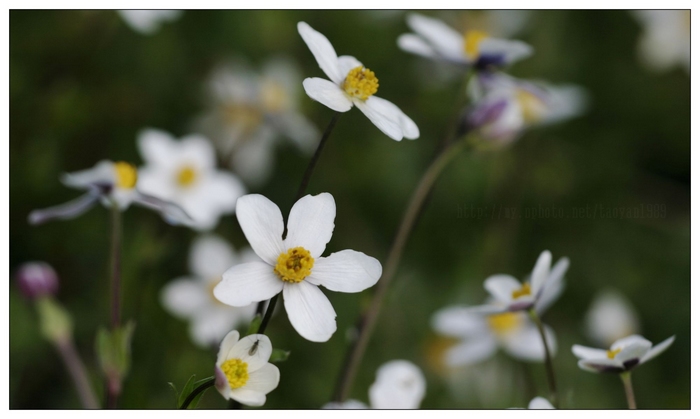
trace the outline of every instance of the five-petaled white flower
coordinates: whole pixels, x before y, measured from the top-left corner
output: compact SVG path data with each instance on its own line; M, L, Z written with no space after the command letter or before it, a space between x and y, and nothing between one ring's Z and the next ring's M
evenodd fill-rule
M314 56L320 67L331 81L319 78L308 78L303 81L303 85L306 92L311 98L338 112L347 112L355 105L362 112L384 133L398 142L404 138L415 139L419 137L419 130L415 123L394 104L386 100L374 96L380 86L374 72L365 67L353 56L342 56L338 57L333 47L327 38L304 22L299 22L297 26L300 34Z
M644 32L639 42L638 49L641 60L650 69L656 71L666 71L677 65L682 66L686 71L690 71L690 10L637 10L632 12L644 28Z
M268 362L273 350L271 342L267 336L260 334L249 335L239 340L239 333L234 330L227 334L221 344L218 354L215 369L215 384L217 389L225 399L232 399L246 405L253 406L263 406L266 400L266 395L279 386L280 373L278 368Z
M370 409L418 409L425 395L426 389L426 381L420 369L414 364L405 360L393 360L382 365L377 371L376 380L370 387L369 391ZM351 399L341 403L327 403L323 409L368 409L366 405L359 401Z
M608 346L617 340L622 338L639 332L639 319L634 309L628 300L622 295L616 291L608 290L597 294L586 315L586 331L588 336L600 345Z
M403 34L398 39L398 45L402 50L428 58L466 66L471 66L481 69L495 66L500 67L528 57L533 53L532 47L524 42L513 40L495 39L485 32L478 30L470 30L462 34L453 29L440 20L416 14L410 14L407 19L408 25L416 34Z
M145 35L150 35L155 33L159 30L162 23L176 20L182 15L183 11L181 10L118 10L117 12L126 23L135 31Z
M91 208L100 200L107 207L116 207L122 211L128 208L132 203L158 211L166 221L172 224L190 225L192 221L188 214L175 204L147 194L140 191L139 174L134 166L123 161L113 162L103 159L92 168L62 175L61 182L66 186L77 189L88 190L85 194L74 200L58 206L32 211L28 218L30 224L39 224L56 219L72 219L81 215Z
M249 247L237 254L227 242L218 236L206 235L196 239L191 248L189 256L189 265L192 276L175 279L166 285L161 292L161 300L164 307L174 315L190 321L190 336L195 343L203 347L218 343L229 331L252 320L255 312L255 304L244 307L232 307L221 303L213 297L213 289L221 281L222 275L227 269L234 265L259 259Z
M668 348L675 341L675 335L652 347L652 343L641 336L637 335L632 335L618 340L612 344L609 350L592 348L579 345L573 345L572 351L579 359L578 366L582 369L587 371L600 373L604 372L613 373L621 373L629 371L646 362L656 357Z
M182 206L193 220L193 228L200 230L209 230L217 226L220 215L234 212L237 198L246 193L243 184L231 173L216 168L216 158L214 148L205 137L198 135L190 135L177 142L168 132L152 129L144 129L139 133L137 141L138 147L146 165L140 169L140 181L139 186L143 191L164 199L170 200Z
M382 273L381 264L374 258L353 250L345 250L321 257L332 235L336 210L335 201L330 193L322 193L315 196L307 195L298 200L291 209L287 225L287 235L283 240L284 222L280 209L265 196L254 194L244 196L238 199L236 214L242 229L251 246L263 262L253 262L236 265L225 272L222 281L214 288L214 295L223 303L239 307L266 300L282 292L286 310L292 325L302 337L315 342L326 342L336 330L335 311L327 298L317 286L322 286L333 291L353 293L362 291L376 284Z

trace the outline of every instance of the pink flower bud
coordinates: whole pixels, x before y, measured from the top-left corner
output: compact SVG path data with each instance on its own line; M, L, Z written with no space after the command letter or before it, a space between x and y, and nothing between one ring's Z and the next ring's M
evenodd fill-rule
M34 299L46 295L53 295L57 292L59 284L57 274L51 266L43 262L27 262L19 267L16 273L16 276L20 290L28 299Z

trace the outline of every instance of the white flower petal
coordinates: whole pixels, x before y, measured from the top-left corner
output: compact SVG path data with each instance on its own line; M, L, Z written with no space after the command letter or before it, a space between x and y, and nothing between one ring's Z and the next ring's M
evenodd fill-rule
M513 40L508 40L493 38L485 38L479 45L479 51L481 56L498 56L502 58L501 62L505 65L521 60L530 56L533 54L534 50L531 46L521 41Z
M420 37L416 35L412 34L403 34L399 36L397 43L399 48L407 52L412 53L428 58L436 58L437 56L433 48Z
M297 25L298 31L314 56L319 66L330 79L336 84L340 84L345 79L345 74L341 74L339 68L337 55L332 45L326 37L312 28L306 22L299 22Z
M183 318L189 318L208 305L211 300L203 288L201 283L193 278L179 278L168 283L161 291L160 298L162 305L170 312L174 315Z
M401 128L403 137L410 139L417 139L420 134L419 130L415 123L394 104L391 102L376 96L371 96L366 100L367 105L376 110L376 111L388 116L393 115L393 117L399 124Z
M619 349L623 349L627 346L633 344L640 344L647 345L651 348L651 342L639 335L632 335L617 340L611 345L611 349L614 350Z
M616 340L639 331L639 321L636 313L633 307L625 297L616 291L607 290L596 296L586 316L586 331L590 338L602 345L608 347Z
M283 281L275 275L271 266L263 262L250 262L237 265L232 267L223 274L223 279L214 289L214 295L220 301L226 304L236 307L243 307L255 302L264 301L269 299L280 292L283 286Z
M534 397L530 402L528 406L528 409L534 409L538 410L549 409L554 409L553 405L546 399L542 397Z
M364 67L362 63L358 59L353 56L343 55L338 58L339 69L341 74L346 78L349 71L357 67Z
M100 200L101 192L96 188L66 203L51 207L32 211L28 216L28 222L32 225L38 225L51 220L58 219L72 219L77 217L88 211Z
M175 146L177 145L172 135L165 131L151 128L144 128L137 135L137 144L141 157L147 165L153 165L164 168L172 167L177 153Z
M445 363L449 366L455 367L475 364L483 361L489 358L495 354L497 349L497 343L489 332L485 331L482 335L456 345L447 350L445 354Z
M624 363L628 361L633 360L641 361L642 357L647 354L651 348L651 342L648 341L644 342L634 342L622 348L620 352L616 354L614 359Z
M489 294L497 301L505 303L510 303L513 299L513 292L522 288L522 284L516 279L509 275L497 274L498 275L493 275L487 278L484 283L484 287Z
M284 248L289 249L300 246L308 250L313 258L319 258L325 250L325 246L331 239L334 227L334 221L336 214L336 206L333 196L328 193L322 193L314 196L307 195L299 199L292 207L287 224L287 235L284 241Z
M234 345L231 348L226 356L225 360L234 359L238 359L248 364L247 367L249 373L255 372L268 363L273 348L270 340L266 335L258 334L253 334L244 337Z
M503 313L509 311L509 306L507 305L495 303L487 304L476 306L466 307L465 310L470 313L487 315L490 314L494 314Z
M407 19L408 26L425 39L442 55L453 60L462 62L466 61L465 57L463 36L440 20L435 19L416 14L410 14Z
M226 335L221 344L217 356L217 360L216 365L219 366L224 362L229 359L227 356L230 351L239 340L240 335L238 331L234 330Z
M530 284L531 282L531 291L532 295L539 297L540 290L546 285L549 274L552 256L549 251L545 250L539 256L531 275Z
M364 101L356 98L353 102L357 108L365 114L371 122L381 130L385 134L394 140L400 141L404 136L402 127L398 116L394 110L383 107L381 102L371 99L377 99L373 96Z
M114 185L116 181L116 173L113 162L106 160L102 160L93 167L92 168L76 172L66 173L61 176L61 182L66 186L79 189L87 189L94 185Z
M219 277L229 268L237 263L237 259L230 244L220 237L216 235L203 235L196 238L190 250L189 259L189 266L192 273L202 278L214 278Z
M181 139L177 152L179 155L180 162L191 165L196 169L203 171L214 169L216 166L216 157L214 148L211 142L204 136L197 134L192 134L186 136Z
M352 108L353 103L339 86L330 81L319 78L306 78L303 82L303 86L305 91L310 98L317 101L335 111L340 112L346 112Z
M240 318L237 312L245 308L227 307L220 307L209 306L194 315L191 320L189 329L192 340L199 346L203 348L208 348L212 345L217 343L230 331L236 326ZM248 320L252 319L251 315Z
M375 409L418 409L425 395L426 386L425 379L420 369L411 362L403 360L394 360L384 364L378 369L376 381L370 386L369 393L370 405Z
M315 285L320 285L332 291L350 293L360 292L376 284L381 276L382 271L382 267L378 260L363 253L352 250L344 250L332 254L328 257L316 259L311 274L306 280Z
M237 401L242 404L250 406L261 406L265 404L266 400L266 395L262 393L256 391L250 390L244 387L239 388L230 390L230 398Z
M644 363L654 358L659 355L667 349L675 340L675 335L654 346L644 355L640 361L640 364Z
M484 316L473 312L466 307L454 306L444 308L435 313L432 317L431 323L433 330L444 335L458 337L465 337L480 336L488 333L488 327Z
M545 349L539 332L537 328L534 324L529 323L520 329L504 337L501 342L505 350L512 356L517 359L534 362L543 362L545 359ZM557 351L556 338L552 329L545 325L545 334L550 352L550 356L554 357Z
M305 281L295 284L285 284L283 289L284 303L290 322L295 329L301 336L310 341L317 342L327 342L337 329L335 318L336 314L330 302L317 286Z
M581 359L602 359L607 358L607 351L603 349L592 348L580 345L572 345L572 351L574 355Z
M249 378L244 387L246 389L266 394L277 388L280 378L280 374L279 370L276 366L269 363L267 363L258 369L249 373Z
M262 195L254 194L250 194L239 198L237 202L237 208L236 215L243 231L249 243L258 256L264 261L273 266L277 263L277 259L285 250L282 243L282 236L284 229L284 225L282 215L278 207L271 201Z
M587 371L599 373L604 372L612 372L617 373L625 371L625 368L620 362L606 358L601 359L596 359L592 360L584 359L579 360L578 364L579 368Z

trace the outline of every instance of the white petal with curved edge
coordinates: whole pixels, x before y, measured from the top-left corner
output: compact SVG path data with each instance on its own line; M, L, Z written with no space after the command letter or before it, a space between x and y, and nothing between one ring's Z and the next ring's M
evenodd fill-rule
M498 274L488 277L484 282L484 287L489 294L497 301L505 303L510 303L513 299L513 291L519 290L523 285L516 279L509 275Z
M617 340L611 345L611 349L614 350L619 349L623 349L627 346L632 344L639 343L651 346L651 342L639 335L632 335Z
M243 307L255 302L267 300L279 293L282 289L283 285L283 281L273 272L273 267L263 262L251 262L240 264L232 267L223 274L223 279L214 289L214 294L217 299L225 304L237 307Z
M625 370L624 366L618 361L605 358L601 359L596 359L590 360L586 359L582 359L578 361L578 366L582 369L588 371L597 373L610 371L617 372L621 372Z
M280 374L279 370L276 366L269 363L267 363L258 369L249 373L249 378L245 385L245 389L266 394L277 388L280 378Z
M631 304L623 295L616 291L611 290L607 290L600 293L595 297L593 302L586 315L586 330L589 337L603 346L608 347L616 340L639 331L639 319L634 309Z
M425 395L426 383L423 374L419 368L411 362L403 360L394 360L384 364L377 370L377 377L374 383L370 386L369 393L370 404L373 409L418 409Z
M332 291L350 293L360 292L376 284L381 276L382 270L382 266L378 260L363 253L352 250L344 250L332 254L328 257L316 259L310 275L306 280L315 285L320 285Z
M572 345L572 351L574 355L581 359L603 359L607 357L607 351L603 349L592 348L580 345Z
M299 33L311 51L320 67L324 72L334 83L339 84L344 80L345 75L340 73L337 55L332 45L326 37L319 32L310 27L306 22L298 22L297 27Z
M467 307L453 306L441 309L432 316L431 323L433 330L441 334L456 337L465 337L480 336L489 333L487 322L484 316L470 311Z
M178 144L175 143L173 136L166 131L152 128L144 128L137 135L137 144L140 154L146 165L154 165L160 168L165 168L170 167L174 164L175 150Z
M502 339L501 343L506 351L512 356L518 359L529 361L542 362L545 360L545 349L539 332L537 328L534 324L529 323L513 333L507 335ZM554 356L557 351L557 347L555 335L551 328L545 325L545 334L551 355Z
M439 53L447 58L457 61L466 61L463 45L464 45L463 36L440 20L426 17L418 14L410 14L407 19L408 26L421 36L427 40Z
M339 86L330 81L319 78L306 78L302 83L306 93L312 99L338 112L346 112L352 108L353 103Z
M333 196L328 193L322 193L314 196L307 195L299 199L292 207L287 224L287 235L284 241L284 248L289 249L300 246L309 251L313 258L319 258L325 250L326 244L330 241L334 228L334 221L336 214L336 206Z
M207 348L220 342L223 337L236 326L237 326L242 319L237 312L244 310L244 308L207 306L201 311L195 314L190 321L189 331L191 339L199 346L203 348ZM249 316L247 321L251 321L253 316Z
M191 247L189 255L189 266L192 273L202 278L212 278L219 277L228 269L238 262L232 247L229 243L219 236L211 234L197 237Z
M509 64L531 56L535 50L529 45L521 41L513 40L508 40L493 38L485 38L479 45L479 50L481 55L498 55L503 57L503 64Z
M265 404L266 399L266 395L262 393L256 391L250 390L245 387L230 390L230 398L235 400L245 405L252 406L261 406Z
M623 363L630 360L636 359L641 361L642 357L648 353L651 348L651 342L648 341L644 342L634 342L630 344L625 346L620 352L615 355L614 359Z
M249 243L258 256L264 261L273 266L277 263L277 259L285 250L282 243L282 236L284 229L284 225L282 215L278 207L271 201L262 195L254 194L250 194L239 198L237 202L237 208L236 215L243 231Z
M564 289L565 288L564 283L560 278L559 280L549 281L543 290L540 296L537 300L535 305L535 309L538 315L542 315L560 296Z
M218 364L214 367L215 373L215 386L217 390L226 400L230 399L230 395L231 389L225 374L221 369Z
M362 63L358 59L353 56L343 55L338 58L338 61L340 72L343 76L345 78L349 72L351 70L357 67L364 67Z
M530 281L531 285L531 292L533 296L539 297L539 292L546 283L549 276L552 256L549 251L545 250L540 254L532 272Z
M534 397L530 402L528 406L528 409L542 410L545 409L554 409L553 405L546 399L542 397Z
M507 312L509 307L507 305L492 303L494 304L487 304L476 306L467 307L464 309L470 313L489 314L494 314Z
M180 278L169 282L161 291L160 298L162 305L173 314L179 317L187 318L192 316L210 303L210 299L202 285L199 281L193 278Z
M217 356L217 360L216 365L219 366L228 359L227 355L234 346L239 340L240 335L238 331L234 330L226 335L221 344Z
M28 222L32 225L38 225L56 219L73 219L83 214L93 207L101 197L100 190L94 189L69 202L55 206L42 209L34 210L28 215Z
M106 160L102 160L92 167L92 168L75 172L65 173L61 176L61 182L66 186L79 189L85 189L97 184L115 185L116 181L116 170L113 162Z
M388 116L392 116L399 124L401 128L403 137L410 139L416 139L419 137L420 133L418 128L411 118L404 114L396 105L389 101L376 96L371 96L366 100L366 104L376 110L376 111Z
M336 314L329 300L316 285L311 284L306 281L303 281L296 284L285 284L283 289L284 303L290 322L295 329L301 336L310 341L317 342L327 342L337 329L335 318Z
M448 349L445 355L445 363L449 366L457 367L475 364L483 361L489 358L495 354L497 349L497 344L490 333L486 332L480 337L468 340Z
M252 334L242 338L231 348L226 356L226 359L239 359L247 364L248 372L251 373L263 367L268 361L272 352L272 345L270 340L266 335L260 334Z
M412 53L428 58L436 58L437 56L433 48L425 41L420 37L416 35L412 34L403 34L399 36L397 43L399 48L407 52Z
M204 136L197 134L191 134L181 138L177 153L179 154L178 159L181 165L188 165L200 171L207 171L216 168L216 157L215 150L212 143Z
M396 141L401 141L403 137L403 131L397 114L377 105L380 104L376 101L370 99L376 98L373 96L364 101L358 99L354 99L353 102L357 108L365 114L371 122L381 130L385 134Z
M659 355L667 349L675 340L675 335L668 338L662 342L654 346L644 355L640 361L640 364L644 363L654 358Z

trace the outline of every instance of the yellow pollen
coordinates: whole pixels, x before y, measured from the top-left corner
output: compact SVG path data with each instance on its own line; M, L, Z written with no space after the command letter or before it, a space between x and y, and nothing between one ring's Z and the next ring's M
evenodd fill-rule
M274 272L284 281L296 283L300 282L306 278L311 273L311 269L314 264L314 259L310 254L310 252L302 247L295 247L282 254L278 257L277 264L274 269Z
M479 54L480 50L480 45L483 40L489 36L486 32L478 30L468 30L464 35L464 50L468 58L473 59L477 58Z
M377 92L379 85L378 80L374 72L361 66L359 66L350 70L341 86L348 95L363 100L367 100L369 97Z
M513 330L520 326L523 320L522 316L517 313L511 312L507 312L505 313L492 315L487 318L488 323L490 327L495 333L499 334L503 334Z
M610 359L614 359L614 357L623 349L619 348L618 349L612 350L607 350L606 353L608 358Z
M531 295L531 291L530 284L528 283L524 283L521 288L513 291L512 294L512 299L516 299L522 296L526 296Z
M226 376L231 389L236 389L245 385L249 379L248 368L248 364L239 359L230 359L221 364L221 369Z
M178 171L177 178L177 182L179 186L186 187L190 186L194 183L198 176L196 170L192 167L187 165L183 167Z
M132 189L136 185L138 177L138 173L134 165L122 161L114 162L114 168L116 172L116 183L118 187L126 189Z
M525 123L531 124L541 120L545 111L545 104L541 99L531 92L523 89L518 89L516 95L516 99L522 109L522 113Z

